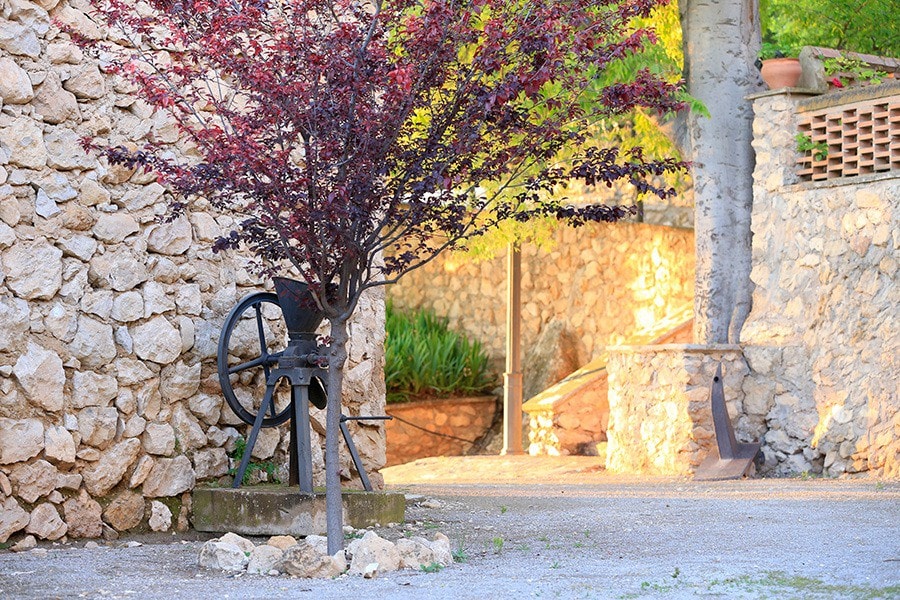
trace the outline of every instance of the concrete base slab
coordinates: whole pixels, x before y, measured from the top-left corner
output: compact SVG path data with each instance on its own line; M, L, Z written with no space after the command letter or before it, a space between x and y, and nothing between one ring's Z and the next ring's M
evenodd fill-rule
M285 486L255 486L251 488L194 488L192 505L193 512L192 523L196 530L208 532L232 532L245 535L285 535L302 536L326 533L326 516L325 493L305 494ZM343 523L358 529L376 524L399 523L404 522L405 508L405 497L402 493L343 491Z

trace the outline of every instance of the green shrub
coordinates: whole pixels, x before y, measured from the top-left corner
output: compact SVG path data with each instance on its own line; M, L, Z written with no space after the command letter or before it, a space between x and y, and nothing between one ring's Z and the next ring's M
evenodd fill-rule
M447 319L437 317L433 312L421 310L411 314L399 312L388 302L386 323L385 366L385 375L388 403L409 401L418 397L433 396L461 396L483 393L493 387L495 379L490 370L490 361L480 342L470 340L456 332L449 330Z

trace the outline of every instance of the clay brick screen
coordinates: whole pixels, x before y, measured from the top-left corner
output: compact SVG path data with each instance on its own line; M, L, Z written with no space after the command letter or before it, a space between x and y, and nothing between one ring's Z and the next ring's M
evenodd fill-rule
M845 105L806 112L801 117L800 132L810 137L813 143L826 142L828 150L826 157L816 160L815 151L808 151L798 161L800 167L799 174L802 181L816 181L870 174L893 170L900 170L900 99L888 98Z

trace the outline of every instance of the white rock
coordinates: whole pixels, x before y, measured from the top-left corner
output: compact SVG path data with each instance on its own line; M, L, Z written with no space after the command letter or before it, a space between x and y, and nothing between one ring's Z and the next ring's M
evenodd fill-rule
M29 503L34 503L37 499L50 493L57 487L59 473L55 466L44 460L38 460L30 463L17 465L11 470L10 479L14 494Z
M35 214L44 218L44 219L48 219L60 213L61 211L54 200L49 197L43 189L39 188L37 192L35 204Z
M70 118L80 117L78 104L74 95L64 89L57 73L51 70L47 72L47 76L42 84L38 88L32 105L37 113L42 116L45 122L53 124L59 124Z
M26 398L35 405L45 410L54 412L62 410L64 401L63 392L66 380L62 361L56 353L46 349L39 345L29 341L26 353L20 356L13 368L13 373L23 388Z
M62 283L62 251L48 243L46 239L42 237L31 241L20 241L4 251L2 255L3 266L6 273L6 284L17 296L30 300L52 298L60 288Z
M138 526L143 519L145 511L145 499L140 495L130 491L125 491L116 496L103 513L104 520L117 531L125 531Z
M49 503L42 503L35 507L30 516L26 531L37 536L42 539L57 540L66 534L68 529L66 524L60 516L55 506Z
M222 542L232 544L240 548L242 552L248 554L252 552L255 546L253 542L243 537L232 532L227 532L216 540Z
M74 408L83 408L89 406L108 406L118 394L118 383L114 377L93 372L84 372L76 371L73 376L73 389L71 405Z
M175 309L176 306L174 300L169 297L167 287L155 281L149 281L144 284L142 291L144 307L144 317L150 317L156 314L161 314Z
M103 78L96 65L92 64L85 64L68 79L64 82L63 87L80 99L98 99L103 97L106 92L105 86Z
M92 229L92 234L101 241L109 243L117 243L121 242L130 235L140 230L140 227L135 219L129 213L105 213L100 216Z
M146 455L140 458L134 470L129 482L129 487L133 489L142 484L149 475L156 461L151 457Z
M368 531L363 537L352 541L348 547L348 551L352 556L349 569L350 574L362 575L369 564L378 563L380 572L387 572L397 570L400 564L400 555L395 545L389 541L382 538L373 531Z
M89 18L81 11L65 3L53 10L53 17L71 28L79 34L91 40L99 40L103 38L103 33L94 21ZM58 4L57 0L41 0L40 5L50 11L49 6Z
M195 484L195 475L190 461L186 456L180 455L171 459L165 458L157 459L150 472L143 484L142 492L145 497L164 497L173 496L192 489Z
M228 456L224 448L211 448L196 451L193 456L193 461L196 478L200 480L222 476L228 473L229 461Z
M104 452L98 461L83 470L85 488L95 497L105 496L111 490L122 480L127 470L135 461L140 453L141 445L137 439L132 438L123 440Z
M144 418L138 415L134 415L128 419L122 433L122 437L126 438L139 437L145 430L147 422Z
M80 307L82 311L96 316L103 320L107 320L111 313L113 306L113 292L109 290L91 290L84 294L80 303Z
M0 543L6 542L10 535L25 528L28 524L30 519L29 513L24 510L14 498L9 497L4 500L0 500ZM0 447L1 452L3 447Z
M151 183L151 184L128 191L123 196L117 203L123 206L132 213L153 205L162 200L165 189L159 183Z
M30 102L34 97L34 93L31 82L27 72L19 67L13 60L5 57L0 57L0 97L4 104L24 104Z
M254 548L250 555L247 567L247 572L253 574L267 574L274 569L276 564L281 560L284 552L282 549L264 544Z
M79 189L79 202L85 206L93 206L105 204L110 201L110 193L94 178L89 176L84 178Z
M160 532L167 531L171 528L172 522L172 512L166 505L161 502L155 500L151 502L151 515L149 519L149 526L154 531Z
M63 256L71 256L83 261L88 261L96 253L97 247L97 243L93 238L83 235L76 234L66 238L60 239L56 242L63 252Z
M179 404L173 411L172 424L177 433L177 437L181 444L183 450L191 451L200 448L206 445L206 435L193 415L183 406Z
M0 22L0 47L11 54L25 56L34 59L40 55L41 49L40 43L33 29L19 23L2 19Z
M205 543L201 548L199 556L199 566L208 569L236 572L243 571L246 567L249 561L249 556L242 551L238 546L229 543L211 540Z
M117 355L111 326L83 315L78 318L78 327L75 337L68 347L73 355L81 361L82 366L90 368L96 368L107 364L113 360Z
M183 284L176 287L175 300L176 305L180 313L197 316L201 315L202 309L202 303L201 292L199 284Z
M174 453L175 445L175 435L173 427L167 423L147 423L142 437L144 450L148 453L156 455L169 456Z
M15 243L17 239L14 229L0 220L0 249L6 249ZM0 171L1 176L5 171ZM0 169L2 169L1 165Z
M304 540L286 549L280 561L275 564L275 570L295 577L314 578L333 578L343 573L346 567L346 563L343 559L343 553L338 553L334 556L329 556L320 552L312 545Z
M161 364L168 364L174 362L181 353L181 334L164 316L158 316L145 323L135 327L131 330L135 353L139 358L152 361Z
M190 223L185 217L180 217L169 223L162 223L149 227L147 234L147 246L149 251L167 255L180 255L187 251L192 242L192 231Z
M145 382L155 376L154 372L149 369L144 363L130 358L122 358L116 362L117 374L117 378L120 384L124 386L129 386Z
M78 413L79 430L82 437L81 444L86 444L102 450L108 447L115 437L118 420L118 413L115 407L103 407L89 406Z
M62 426L58 425L47 426L44 438L44 453L45 457L53 461L65 464L71 464L75 462L76 454L76 446L71 433Z
M149 273L143 261L139 259L132 250L126 247L121 247L117 250L92 258L90 266L90 271L92 279L106 284L114 290L122 292L130 290L149 279Z
M28 304L25 300L17 298L1 298L0 303L0 351L6 352L13 351L25 340L25 333L29 330L29 312Z
M191 396L188 400L188 406L192 413L208 425L213 425L218 422L222 404L222 398L203 393L199 393Z
M120 322L126 323L135 321L144 317L144 302L143 297L138 291L128 291L117 296L114 301L111 314L112 318Z
M19 420L4 418L0 417L0 464L9 464L27 460L42 452L44 445L44 429L40 420L31 418Z
M400 556L400 568L420 569L424 565L429 565L435 562L435 554L422 538L414 539L401 538L395 544Z
M91 169L97 167L97 162L94 157L86 153L80 142L79 134L72 130L58 128L43 135L47 154L47 163L50 167L61 170L84 169Z

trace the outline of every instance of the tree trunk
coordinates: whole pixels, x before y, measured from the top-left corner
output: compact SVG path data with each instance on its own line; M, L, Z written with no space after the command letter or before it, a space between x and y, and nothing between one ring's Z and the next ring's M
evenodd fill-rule
M752 107L745 97L761 89L761 81L755 63L760 45L760 33L758 0L679 0L683 35L685 63L684 73L689 93L703 103L709 111L709 117L694 113L689 116L689 158L693 163L695 210L696 267L694 338L700 344L739 342L740 331L750 310L752 290L750 278L751 260L751 237L752 179L755 157L752 147Z
M326 516L327 548L330 556L343 549L342 497L341 493L339 443L340 433L340 419L342 412L342 393L343 371L347 356L347 345L349 338L347 330L347 318L336 318L330 321L331 329L330 333L331 339L328 364L325 458L326 486Z

